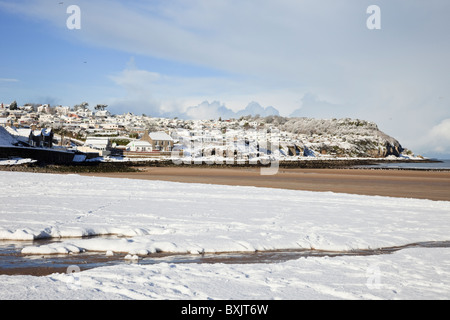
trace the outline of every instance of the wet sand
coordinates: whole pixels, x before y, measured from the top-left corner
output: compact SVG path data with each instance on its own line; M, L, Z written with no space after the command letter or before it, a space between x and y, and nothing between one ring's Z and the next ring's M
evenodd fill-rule
M140 172L132 173L93 173L81 174L87 176L170 181L175 182L264 187L311 191L344 193L425 199L450 201L450 171L398 170L346 169L280 169L276 175L266 176L261 175L259 169L255 168L173 167L144 167Z

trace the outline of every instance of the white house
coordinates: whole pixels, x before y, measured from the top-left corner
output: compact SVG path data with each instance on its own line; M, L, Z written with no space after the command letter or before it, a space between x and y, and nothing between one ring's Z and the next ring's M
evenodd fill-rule
M101 125L102 128L106 130L118 130L119 128L119 124L117 123L105 123Z
M145 136L141 139L147 141L151 143L154 149L160 151L171 152L173 147L174 143L174 142L173 138L166 133L164 132L152 132L152 133L144 135Z
M0 117L0 126L6 127L8 123L8 119L5 117L6 118Z
M81 117L88 118L92 117L93 116L93 112L91 110L87 109L82 109L75 111L76 114Z
M107 110L100 110L95 112L95 116L98 117L106 118L111 116L111 113Z
M111 143L108 137L88 137L85 143L82 147L78 147L77 149L82 152L98 152L100 156L107 156L111 154Z
M134 152L148 152L157 151L168 152L172 151L174 145L174 141L172 137L170 137L167 133L163 132L154 132L150 133L146 132L141 139L132 141L126 146L127 150Z
M70 111L70 107L66 106L57 106L55 109L55 110L58 115L62 115L66 116L68 115Z
M44 104L46 105L42 105L37 108L37 112L40 113L45 113L49 114L51 112L50 107L48 104Z
M127 150L134 152L152 152L153 150L153 148L150 142L143 140L133 140L135 141L131 141L126 147Z

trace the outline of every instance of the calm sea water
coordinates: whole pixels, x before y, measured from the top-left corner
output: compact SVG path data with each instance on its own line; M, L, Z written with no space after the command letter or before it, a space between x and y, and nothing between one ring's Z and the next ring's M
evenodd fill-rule
M419 170L417 169L428 170L450 170L450 160L448 159L443 160L439 159L438 160L434 159L433 160L438 161L440 162L424 163L389 163L373 165L366 166L362 166L360 167L377 168L389 168L410 169L414 169Z

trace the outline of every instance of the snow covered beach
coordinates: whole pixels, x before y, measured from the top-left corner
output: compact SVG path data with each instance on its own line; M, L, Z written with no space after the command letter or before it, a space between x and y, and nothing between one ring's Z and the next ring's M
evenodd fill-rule
M21 252L28 255L75 254L85 251L98 251L107 254L125 253L133 260L159 251L194 254L228 252L252 252L265 250L310 248L337 251L400 246L419 242L448 241L450 226L450 202L263 188L88 177L65 175L0 172L0 240L29 240L47 238L61 238L59 242L43 245L27 245ZM281 263L240 265L210 264L171 264L139 265L139 259L132 264L97 268L74 274L56 274L45 277L15 276L0 276L0 299L303 299L343 298L366 299L448 299L450 295L450 248L409 248L388 255L366 256L305 258ZM100 235L115 234L117 238L102 238Z

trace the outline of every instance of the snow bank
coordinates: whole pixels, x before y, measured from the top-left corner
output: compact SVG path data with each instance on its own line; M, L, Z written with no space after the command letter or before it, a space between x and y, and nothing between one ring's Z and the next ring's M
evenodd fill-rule
M56 244L52 244L40 247L27 247L22 250L23 255L24 254L42 254L46 255L59 254L80 253L84 251L84 249L77 247L73 245L62 245L58 243L54 243Z
M349 250L397 246L424 241L447 241L450 228L450 202L326 193L247 187L176 183L170 182L84 177L76 175L64 175L0 172L0 240L28 240L48 238L62 238L58 244L29 246L23 249L24 254L74 253L82 251L118 252L140 255L162 252L187 253L252 252L259 250L312 248L327 250ZM116 237L82 238L97 235L116 235Z
M0 160L0 166L8 166L15 165L28 164L37 162L36 160L30 159L16 158L12 158L14 159Z

